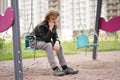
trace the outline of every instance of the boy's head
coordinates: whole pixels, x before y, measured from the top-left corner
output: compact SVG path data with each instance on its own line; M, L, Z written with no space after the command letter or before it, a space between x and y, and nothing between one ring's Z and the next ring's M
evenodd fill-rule
M45 19L46 21L53 20L55 19L55 21L60 14L59 11L54 9L51 9L47 11L45 15Z

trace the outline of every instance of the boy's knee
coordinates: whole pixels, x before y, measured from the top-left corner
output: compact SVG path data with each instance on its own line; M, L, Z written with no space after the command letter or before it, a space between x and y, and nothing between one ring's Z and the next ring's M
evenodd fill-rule
M48 43L47 42L46 47L50 47L49 48L51 47L52 49L52 43Z

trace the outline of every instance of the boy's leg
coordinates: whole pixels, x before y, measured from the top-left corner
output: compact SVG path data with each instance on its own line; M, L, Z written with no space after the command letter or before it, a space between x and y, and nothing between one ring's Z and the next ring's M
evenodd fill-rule
M53 52L53 47L51 43L47 43L43 42L41 43L40 41L38 44L37 42L37 47L40 49L42 49L46 51L48 60L54 72L54 75L59 76L63 76L65 73L59 69L55 61L55 58Z
M36 48L41 49L46 51L47 57L50 64L52 68L56 67L57 65L55 61L55 58L53 52L53 48L51 43L47 43L43 41L39 41L38 43L37 41L37 45Z
M45 50L46 51L47 57L50 64L50 65L53 71L54 71L54 75L56 75L56 76L63 76L65 73L59 69L55 61L55 58L53 53L53 46L52 46L52 43L46 43L45 41L37 41L37 43L35 44L35 42L34 43L31 43L31 47L36 47L37 49ZM37 45L36 45L37 44Z
M63 70L65 73L66 74L76 74L80 71L76 70L75 70L67 66L63 52L62 47L60 45L60 49L58 53L57 52L57 56L59 60L60 64L61 65Z
M57 54L58 59L61 66L67 65L65 59L64 55L61 44L60 47L60 49L58 53Z

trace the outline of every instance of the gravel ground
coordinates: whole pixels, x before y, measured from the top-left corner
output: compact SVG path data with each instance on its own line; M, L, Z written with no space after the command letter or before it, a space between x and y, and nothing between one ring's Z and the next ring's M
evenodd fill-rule
M97 60L92 60L92 52L88 52L87 54L81 52L81 54L69 55L65 55L67 61L69 66L71 67L79 70L79 73L74 75L66 75L61 77L57 76L54 76L52 71L50 67L46 57L38 58L35 59L37 60L31 59L24 59L23 62L23 80L120 80L120 51L113 51L111 52L98 52ZM0 61L0 80L14 80L14 67L13 60L9 61ZM58 62L57 60L56 58L56 62Z

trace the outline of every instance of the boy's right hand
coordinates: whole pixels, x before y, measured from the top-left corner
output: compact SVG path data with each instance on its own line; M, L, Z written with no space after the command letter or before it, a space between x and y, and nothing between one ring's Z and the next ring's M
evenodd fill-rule
M52 31L54 27L55 24L53 22L49 22L49 29Z

